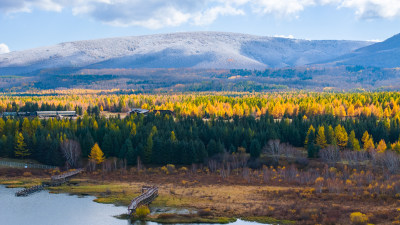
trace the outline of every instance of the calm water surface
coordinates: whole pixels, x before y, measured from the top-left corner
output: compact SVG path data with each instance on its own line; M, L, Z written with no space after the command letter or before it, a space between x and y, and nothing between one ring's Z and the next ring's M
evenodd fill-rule
M10 189L0 185L0 224L3 225L131 225L130 221L117 219L113 217L127 212L127 207L119 207L108 204L101 204L93 202L95 198L91 196L85 197L81 197L64 194L49 194L47 190L35 193L26 197L15 197L15 192L22 189ZM259 223L238 221L230 225L256 225ZM161 225L153 222L135 222L134 225Z

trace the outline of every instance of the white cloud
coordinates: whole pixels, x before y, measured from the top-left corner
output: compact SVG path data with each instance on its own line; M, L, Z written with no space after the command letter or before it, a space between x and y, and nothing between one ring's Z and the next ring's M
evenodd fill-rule
M355 13L358 17L363 19L384 18L392 18L400 16L400 0L0 0L0 12L7 14L21 12L31 12L35 10L40 10L60 12L65 9L71 10L74 15L80 15L87 16L104 23L119 26L142 26L154 29L171 26L179 26L185 24L193 24L199 26L210 24L222 16L232 15L241 16L251 13L255 13L265 15L274 14L282 17L293 16L298 16L298 13L304 10L308 7L319 5L329 5L338 9L345 8L353 9Z
M211 8L203 12L198 13L193 19L194 20L194 24L199 25L206 25L210 24L214 21L221 15L225 16L226 15L245 15L245 12L242 10L234 8L233 7L229 5L222 6L224 7L219 6Z
M2 43L0 43L0 54L9 53L10 52L9 48L6 44Z
M265 14L274 13L285 16L290 15L292 15L304 10L306 6L310 6L315 4L315 0L254 0L252 1L253 11Z
M400 0L321 0L321 4L331 4L335 5L339 8L347 8L354 9L356 15L363 19L387 18L388 19L400 16Z

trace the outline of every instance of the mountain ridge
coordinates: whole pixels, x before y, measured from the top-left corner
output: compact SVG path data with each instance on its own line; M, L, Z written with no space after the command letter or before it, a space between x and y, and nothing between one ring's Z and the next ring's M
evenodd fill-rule
M258 69L303 66L322 60L337 58L372 44L371 42L359 41L313 40L291 39L276 37L268 37L236 33L216 32L183 32L178 33L123 37L67 42L55 45L8 53L0 55L0 74L19 74L28 73L45 69L68 68L90 68L94 69L111 68L186 68L209 69Z

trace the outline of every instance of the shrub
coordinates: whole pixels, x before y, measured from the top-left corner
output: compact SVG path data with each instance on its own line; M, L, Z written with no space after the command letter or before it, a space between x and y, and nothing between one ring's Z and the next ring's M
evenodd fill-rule
M360 212L354 212L350 214L350 219L352 223L352 224L357 225L363 225L367 224L368 220L368 219L367 215L364 214Z
M318 177L319 178L316 178L315 182L316 190L319 192L317 193L322 193L322 189L324 184L324 178L322 177Z
M199 215L197 216L204 217L210 216L212 215L211 210L212 209L206 208L208 209L199 210L197 214Z
M32 176L32 173L30 172L24 172L23 175L24 177L28 177Z
M187 167L181 167L179 170L179 172L183 173L187 173L188 171Z
M150 211L148 207L144 205L141 206L136 209L135 215L139 218L141 219L145 218L149 213L150 215Z
M164 167L161 167L161 171L166 174L169 174L168 170L166 166L162 166Z

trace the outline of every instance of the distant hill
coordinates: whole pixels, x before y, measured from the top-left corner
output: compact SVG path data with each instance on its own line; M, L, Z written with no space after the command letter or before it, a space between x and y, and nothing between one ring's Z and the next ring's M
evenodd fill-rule
M346 54L350 55L355 50L368 46L372 42L354 41L341 41L329 40L315 41L256 36L243 34L214 32L195 32L191 33L180 33L114 38L63 43L57 45L9 53L0 55L0 74L20 74L36 72L45 69L51 69L68 68L68 70L80 69L147 68L184 68L207 69L254 69L277 68L301 66L314 63L318 61L328 61Z
M355 65L371 67L392 68L400 67L400 34L398 34L382 42L377 43L358 49L351 53L342 56L330 61L326 61L323 63L338 65Z

